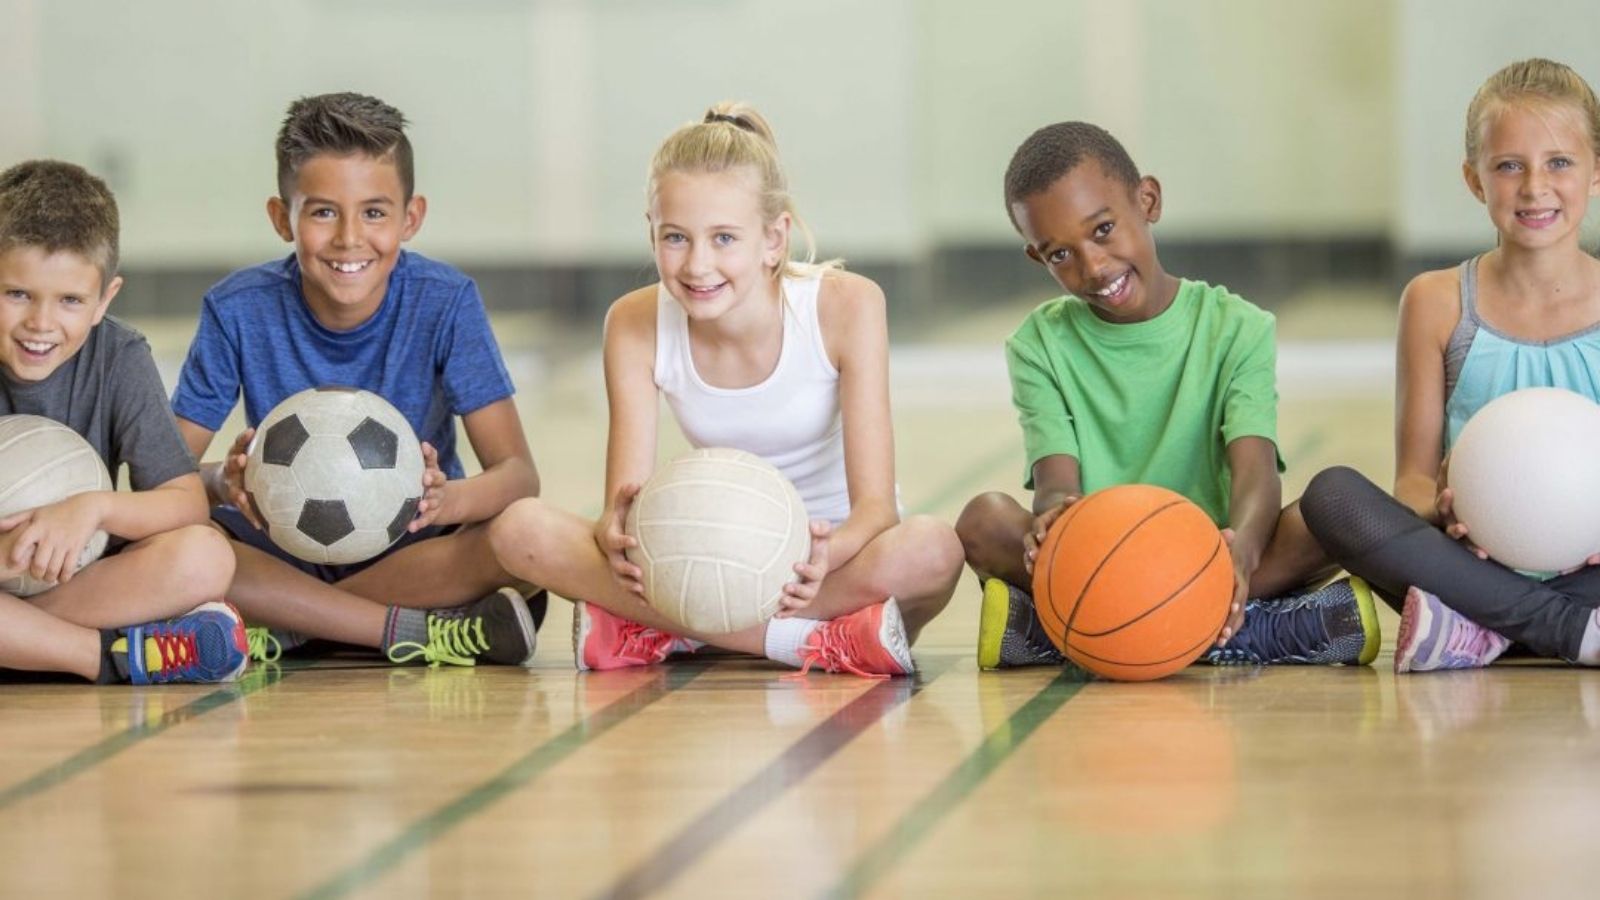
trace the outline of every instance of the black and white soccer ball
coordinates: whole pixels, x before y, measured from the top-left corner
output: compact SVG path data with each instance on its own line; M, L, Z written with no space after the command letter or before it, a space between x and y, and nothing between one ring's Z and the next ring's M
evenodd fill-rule
M249 446L244 478L248 499L276 545L300 559L320 564L348 564L372 559L400 538L416 514L423 491L424 465L420 445L407 420L389 402L365 390L327 387L304 390L282 401L261 421Z

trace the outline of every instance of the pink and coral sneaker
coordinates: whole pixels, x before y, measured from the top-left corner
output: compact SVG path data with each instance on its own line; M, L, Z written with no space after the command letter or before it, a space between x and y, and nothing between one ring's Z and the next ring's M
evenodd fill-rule
M1397 674L1451 669L1484 668L1505 651L1511 642L1506 638L1474 622L1448 607L1436 596L1413 586L1406 593L1395 650L1395 670Z
M815 664L830 672L846 672L863 677L878 678L915 673L915 667L906 630L896 600L891 598L886 601L822 623L815 628L800 651L803 664L798 674L805 674Z
M607 670L660 663L673 653L692 653L698 646L684 638L625 619L591 603L580 601L574 603L573 630L575 664L578 671Z

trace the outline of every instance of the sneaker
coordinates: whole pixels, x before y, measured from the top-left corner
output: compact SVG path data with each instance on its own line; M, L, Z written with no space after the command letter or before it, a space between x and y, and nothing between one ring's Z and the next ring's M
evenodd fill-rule
M307 643L308 638L300 633L261 626L246 626L245 631L249 658L253 661L266 663L277 662L283 653L291 651Z
M681 637L626 619L591 603L576 600L573 612L574 661L578 671L607 670L658 663L675 653L693 653L699 645Z
M1408 590L1404 601L1395 651L1394 664L1396 674L1452 669L1482 668L1487 666L1507 649L1511 641L1495 632L1479 625L1442 603L1438 597L1413 586Z
M428 611L427 616L428 643L397 642L388 649L390 662L401 663L421 660L435 666L444 663L469 667L479 661L502 665L531 666L536 648L536 634L527 605L518 591L507 586L465 606Z
M984 581L980 619L977 658L980 669L992 669L1039 665L1061 665L1066 659L1046 635L1036 613L1031 596L996 577Z
M1369 665L1376 656L1381 639L1372 592L1361 578L1348 577L1314 590L1281 600L1252 600L1247 603L1243 626L1224 647L1210 649L1204 658L1214 664L1252 664Z
M210 683L232 681L246 668L248 657L243 621L236 609L223 600L203 604L188 613L173 619L126 628L112 644L111 651L129 681L137 685L172 683Z
M815 664L830 672L846 672L863 677L880 678L914 673L915 669L905 628L896 600L892 599L822 623L815 628L800 651L803 664L798 674L803 675Z

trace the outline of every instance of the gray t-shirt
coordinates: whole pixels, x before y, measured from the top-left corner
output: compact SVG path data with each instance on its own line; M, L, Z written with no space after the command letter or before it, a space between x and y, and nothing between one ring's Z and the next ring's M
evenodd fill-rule
M0 366L0 415L33 414L61 422L85 438L105 462L115 482L122 464L129 466L128 484L135 490L150 489L198 469L179 432L149 346L142 333L108 315L91 332L79 352L40 382L19 382Z

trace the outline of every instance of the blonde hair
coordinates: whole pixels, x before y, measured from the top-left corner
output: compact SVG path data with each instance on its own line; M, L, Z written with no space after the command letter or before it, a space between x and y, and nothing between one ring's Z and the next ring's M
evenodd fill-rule
M795 209L771 127L764 117L745 103L723 101L708 109L701 121L682 126L666 138L654 154L649 169L647 204L654 205L660 180L670 172L718 173L749 166L757 176L763 224L771 224L786 212L802 238L805 254L799 261L790 257L788 245L783 250L783 261L773 270L773 276L808 277L824 270L843 267L840 259L815 262L816 248L813 234Z
M1542 58L1534 58L1511 63L1490 76L1478 90L1468 107L1465 140L1467 161L1475 162L1480 150L1484 124L1487 116L1501 105L1519 102L1554 104L1567 104L1583 115L1591 153L1600 155L1600 104L1594 91L1580 75L1567 65Z

